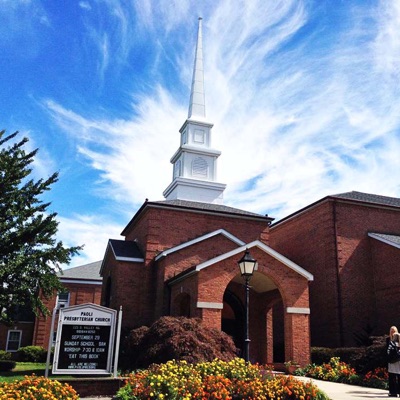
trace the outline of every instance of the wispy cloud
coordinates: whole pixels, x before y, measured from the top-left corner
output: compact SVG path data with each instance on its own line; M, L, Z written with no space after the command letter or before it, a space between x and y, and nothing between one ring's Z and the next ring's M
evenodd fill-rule
M105 253L106 247L109 239L124 239L119 235L123 227L119 226L111 221L107 217L98 214L94 215L74 215L70 218L66 218L58 216L59 225L58 236L63 242L65 246L72 246L83 245L84 247L80 254L72 259L71 266L75 266L101 260Z
M98 172L99 178L95 183L98 192L132 214L145 199L158 200L173 177L169 160L179 145L179 129L187 114L197 16L203 16L207 116L215 125L213 132L213 146L223 151L219 163L219 181L228 184L224 203L279 218L327 195L352 190L399 196L400 188L395 171L399 171L400 75L400 7L398 2L383 0L368 8L360 2L335 4L334 13L331 3L283 0L274 2L256 1L243 1L238 5L228 1L196 3L193 10L183 2L155 2L143 0L132 3L132 8L124 7L118 2L104 2L113 16L114 29L103 34L101 27L88 20L86 26L92 30L92 40L98 44L101 75L105 76L115 60L128 64L140 41L146 38L145 48L151 53L149 67L154 70L153 81L142 82L141 92L132 93L131 116L117 119L104 112L98 116L91 110L69 107L54 99L46 101L45 105L54 122L64 130L91 168ZM90 218L82 224L89 233L97 231L97 222ZM115 227L110 226L110 231L103 230L108 237ZM74 223L63 219L62 225ZM83 223L82 215L76 223ZM130 86L126 80L120 84Z

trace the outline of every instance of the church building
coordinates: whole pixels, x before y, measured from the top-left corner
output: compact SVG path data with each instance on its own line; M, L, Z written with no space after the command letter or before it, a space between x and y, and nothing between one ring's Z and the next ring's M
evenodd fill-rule
M163 193L165 201L145 201L121 233L125 240L109 240L100 272L103 279L102 304L115 309L123 308L123 327L132 328L151 324L163 315L194 317L199 317L206 326L222 330L233 336L237 346L243 350L245 323L245 285L237 263L248 250L259 265L250 280L249 315L250 361L267 363L295 360L304 365L310 361L310 324L309 285L313 280L313 275L269 246L270 226L272 218L223 205L223 195L226 185L217 181L217 163L220 151L212 147L212 123L207 120L204 85L202 37L202 20L199 19L198 31L188 116L180 130L179 147L171 159L173 174L172 181Z

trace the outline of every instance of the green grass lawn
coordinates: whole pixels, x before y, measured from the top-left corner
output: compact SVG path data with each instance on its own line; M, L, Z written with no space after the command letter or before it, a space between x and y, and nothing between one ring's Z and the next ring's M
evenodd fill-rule
M37 376L44 376L45 374L46 363L17 362L16 367L11 371L4 372L4 371L0 372L0 382L11 382L15 380L22 380L26 375L30 375L34 374ZM49 378L52 379L69 378L73 377L69 375L62 375L52 376L51 366L50 364L49 371Z
M22 362L18 362L15 368L11 371L4 371L0 372L0 381L5 381L10 382L15 380L19 380L23 379L25 375L30 375L34 374L38 376L45 376L45 371L46 363L38 363Z

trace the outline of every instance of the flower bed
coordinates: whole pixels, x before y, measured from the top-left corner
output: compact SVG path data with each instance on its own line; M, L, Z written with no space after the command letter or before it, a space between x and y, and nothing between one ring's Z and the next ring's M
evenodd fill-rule
M290 376L275 376L270 372L265 374L265 369L258 365L253 365L237 358L229 362L218 360L196 364L190 364L184 361L170 361L164 364L154 365L147 369L139 371L129 376L126 381L126 385L118 392L116 398L121 400L158 399L208 400L217 399L248 399L315 400L328 400L327 396L311 383L302 382Z
M358 375L354 368L343 362L341 362L339 357L332 357L329 362L321 365L310 364L303 368L300 368L295 371L295 375L308 377L328 381L338 382L382 389L387 389L388 385L388 373L386 368L376 368L364 375Z
M52 380L42 377L33 376L26 376L24 380L17 380L13 382L0 382L0 399L38 400L78 400L79 396L76 392L70 385L61 383L56 380Z

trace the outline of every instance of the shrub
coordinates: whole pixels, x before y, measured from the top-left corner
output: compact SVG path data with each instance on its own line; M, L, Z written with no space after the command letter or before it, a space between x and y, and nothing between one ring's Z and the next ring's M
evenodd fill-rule
M45 362L47 357L47 350L40 346L25 346L27 347L23 347L19 348L17 352L18 356L18 360L22 362L32 362L36 363L41 362Z
M383 368L380 367L376 368L372 371L370 371L364 376L363 381L363 385L370 387L382 389L387 389L388 385L388 372L386 368Z
M371 336L370 339L371 345L366 347L331 348L315 347L311 348L311 360L313 364L321 365L325 363L329 363L329 360L333 357L339 357L342 361L347 363L356 369L357 373L364 374L378 367L384 368L387 367L386 340L386 336L376 336L378 337Z
M0 360L0 371L4 372L13 370L15 368L16 364L16 362L11 360Z
M11 358L11 353L8 352L4 350L0 350L0 360L10 360Z
M204 361L211 361L216 358L226 361L231 360L237 356L237 350L231 337L222 331L215 329L211 329L203 326L200 319L180 317L162 317L149 327L142 327L132 330L130 334L125 340L122 346L124 352L121 356L121 365L124 370L132 370L136 368L145 368L154 363L157 364L164 363L172 359L179 360L184 360L190 363L196 363Z
M347 383L352 384L355 380L359 380L355 370L347 364L341 361L339 357L332 357L329 363L325 363L321 365L311 364L303 368L296 370L295 374L323 380L328 381Z
M79 397L76 391L68 384L63 384L56 380L51 380L47 378L33 376L25 376L24 380L9 382L0 382L0 399L12 399L17 398L21 400L28 400L32 399L39 400L51 399L64 400L78 400Z
M264 378L262 373L263 369L259 366L248 363L241 359L236 358L228 362L219 360L215 360L194 365L183 361L169 361L165 364L153 365L149 368L130 375L125 385L117 394L116 399L123 400L136 400L153 398L164 399L202 400L215 399L265 399L298 400L302 399L315 400L328 400L328 397L310 382L302 382L290 376L273 377L271 374Z
M330 359L335 356L334 349L322 347L312 347L311 350L311 362L318 365L329 362Z

